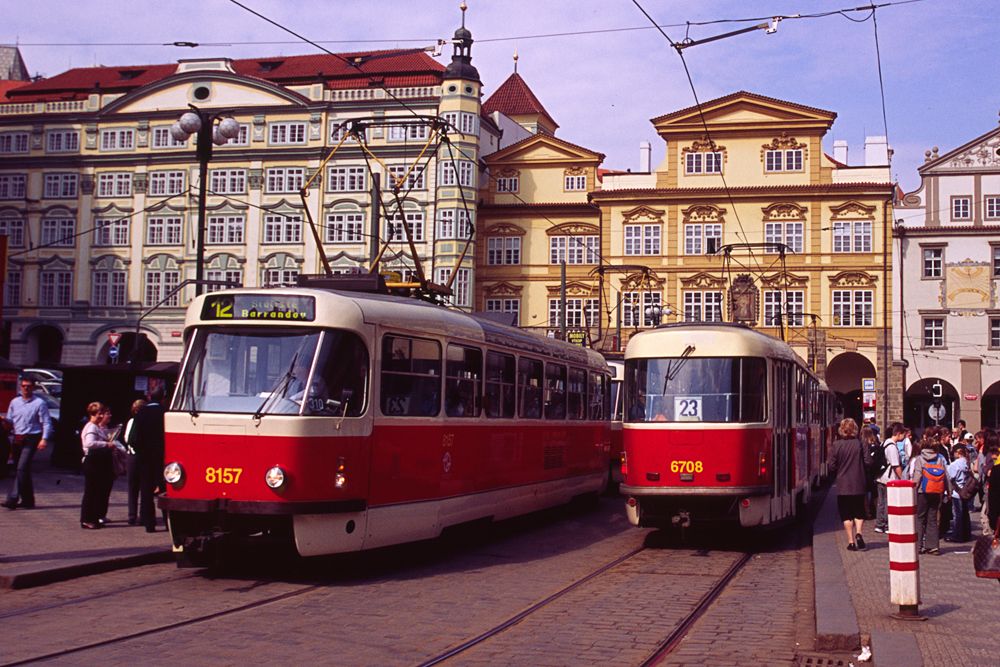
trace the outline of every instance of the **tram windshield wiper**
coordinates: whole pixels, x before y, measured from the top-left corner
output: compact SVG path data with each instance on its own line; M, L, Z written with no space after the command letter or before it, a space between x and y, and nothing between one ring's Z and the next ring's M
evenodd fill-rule
M678 358L668 359L667 369L664 377L664 381L662 395L666 395L666 390L669 382L675 379L681 369L688 360L690 356L695 350L695 346L689 344Z
M276 396L281 396L294 376L294 370L296 366L296 362L299 356L298 350L293 356L289 365L286 371L272 388L256 411L253 416L253 420L260 420L264 413L265 409Z

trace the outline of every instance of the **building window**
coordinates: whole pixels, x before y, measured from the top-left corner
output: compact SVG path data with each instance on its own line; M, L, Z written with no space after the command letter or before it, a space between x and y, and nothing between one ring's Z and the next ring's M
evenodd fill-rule
M180 194L183 190L184 186L184 171L156 171L149 174L149 194L152 196L164 196Z
M873 223L869 221L842 221L833 223L833 251L838 253L861 252L872 252L872 235Z
M647 225L624 225L624 255L659 255L661 248L661 225L657 224Z
M944 331L945 325L943 317L927 317L923 319L923 348L944 348Z
M75 198L77 194L78 175L74 173L51 173L44 176L43 198Z
M992 248L993 266L993 276L1000 276L1000 246L995 246Z
M685 225L685 255L715 254L721 246L722 232L722 225L718 223Z
M429 136L429 126L421 123L406 123L408 124L388 125L387 140L390 142L400 142L422 140L427 140Z
M79 133L75 130L54 130L46 133L46 151L51 153L70 152L75 152L79 151Z
M763 310L764 326L803 326L804 320L804 313L805 293L801 290L770 290L763 293L764 312ZM781 306L783 295L785 299L785 306Z
M575 236L550 236L550 264L559 264L564 261L568 264L592 264L600 262L599 237L595 235Z
M984 202L985 214L986 220L996 220L1000 219L1000 196L987 196Z
M126 247L130 244L129 231L131 221L127 218L105 219L95 219L94 242L94 246L107 247Z
M509 176L507 177L500 177L496 179L496 191L499 193L515 193L519 192L519 176Z
M273 145L281 145L306 144L306 122L286 122L284 123L272 123L269 127L269 143Z
M8 213L0 214L0 235L6 235L8 238L8 247L15 248L19 248L24 247L24 219L17 214Z
M564 180L564 191L587 191L587 179L586 175L565 175Z
M152 217L148 219L146 244L151 245L180 245L182 238L182 219L179 217Z
M833 326L844 327L852 327L873 326L874 290L834 290L832 294L833 310Z
M210 269L205 272L206 279L210 281L216 281L229 283L231 285L242 285L242 270L236 269L229 269L225 270L219 269ZM206 292L216 291L229 288L220 284L214 285L206 285Z
M788 150L770 150L766 151L765 160L765 172L778 172L803 171L803 149L790 149Z
M441 169L440 186L451 186L460 185L466 187L475 187L474 172L474 166L472 162L465 160L441 161ZM457 179L455 174L456 164L458 173Z
M685 172L690 175L695 174L718 173L722 172L722 152L702 152L694 153L688 152L685 158Z
M951 217L953 221L967 221L972 219L971 208L971 197L953 197L951 201L951 209L952 215Z
M361 243L363 239L363 228L365 220L363 213L331 213L327 215L326 234L326 243Z
M55 218L46 218L41 220L41 228L40 245L44 247L74 247L75 225L75 219L66 217L57 217Z
M350 133L349 123L342 124L342 122L333 121L330 125L330 143L337 144L343 141L346 143L352 142L356 143L357 139Z
M458 268L456 277L452 284L452 292L451 301L452 305L462 307L469 307L471 304L470 299L471 273L469 268ZM437 268L435 271L435 282L440 285L447 285L452 273L452 268Z
M943 277L943 248L923 248L923 277L933 279Z
M990 348L1000 349L1000 318L990 318L989 322L990 330L990 342L989 344ZM11 275L8 272L8 277Z
M294 244L301 243L302 217L297 215L271 214L264 216L264 235L263 244Z
M722 322L722 315L723 293L719 291L684 291L684 321Z
M216 194L223 194L246 193L246 170L242 169L220 169L210 171L210 190Z
M0 154L29 153L29 133L25 132L8 132L6 133L0 133Z
M121 173L102 173L98 175L97 188L97 197L131 197L131 192L132 173L119 172Z
M567 298L566 303L566 327L593 327L598 325L600 319L599 306L599 298ZM561 326L561 317L560 299L549 299L549 326L553 328Z
M514 324L519 326L520 318L520 298L489 298L485 300L486 312L494 312L511 313L515 315L513 319Z
M438 211L436 239L455 239L466 240L472 237L472 227L469 212L464 209L443 209Z
M623 327L658 326L662 321L651 312L647 313L647 309L656 306L662 306L662 293L653 291L640 292L636 291L627 291L622 293L622 300L621 305L622 309Z
M790 252L800 253L803 251L804 241L804 223L800 222L770 222L765 224L765 243L770 244L784 244ZM779 248L775 245L765 247L765 253L779 253Z
M179 291L173 291L180 285L180 273L176 270L146 270L145 275L144 305L148 307L154 306L167 299L162 305L175 307L179 305Z
M21 306L22 282L22 273L18 270L9 270L6 275L6 279L5 298L4 305L9 307Z
M115 151L132 150L134 147L134 130L130 129L111 129L107 130L102 130L100 136L100 146L101 151Z
M448 112L443 114L445 121L451 125L460 133L474 135L478 134L478 115L467 112Z
M389 165L389 175L392 183L386 184L390 186L394 185L399 188L407 191L414 190L421 190L425 189L425 174L424 165L420 164L415 164L411 166L405 165Z
M155 127L152 132L152 148L156 149L171 148L182 148L187 146L188 140L180 141L176 140L170 133L170 127Z
M42 270L39 276L39 305L45 307L70 307L72 296L72 272L65 270Z
M294 193L298 192L302 189L305 178L305 170L301 168L282 167L284 168L270 168L266 170L266 192L271 193Z
M300 270L292 268L268 268L264 270L263 281L264 286L270 287L286 285L296 285Z
M241 215L226 215L224 216L211 216L207 218L207 228L206 243L215 245L222 244L242 244L244 240L245 217Z
M238 135L234 138L229 139L224 146L249 146L250 143L249 138L249 124L240 124L240 129Z
M362 192L367 189L366 178L366 169L362 166L357 166L353 167L332 167L328 169L328 190L331 192Z
M98 307L124 307L126 303L126 270L95 270L92 275L92 290L91 305Z
M26 195L26 175L22 174L2 174L0 177L0 199L23 199Z
M521 252L521 237L489 237L487 240L487 265L515 265L520 264Z
M388 241L405 242L407 239L406 232L403 227L403 216L398 212L387 217L386 224L386 237ZM420 211L407 211L405 214L405 221L414 242L424 242L424 214Z

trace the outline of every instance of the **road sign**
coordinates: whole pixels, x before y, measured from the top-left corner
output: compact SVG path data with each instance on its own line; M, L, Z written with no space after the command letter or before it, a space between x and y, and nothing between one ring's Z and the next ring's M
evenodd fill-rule
M116 345L111 345L108 350L108 354L109 358L113 360L118 358L119 354L119 347Z
M117 347L122 337L122 333L113 332L109 332L108 337L109 345L112 347Z
M939 405L931 404L928 409L928 414L930 418L936 421L940 421L944 419L946 414L946 409L943 405Z
M862 392L872 392L876 391L875 386L876 381L875 378L862 378Z
M576 345L586 346L588 338L586 331L572 330L567 333L567 341Z

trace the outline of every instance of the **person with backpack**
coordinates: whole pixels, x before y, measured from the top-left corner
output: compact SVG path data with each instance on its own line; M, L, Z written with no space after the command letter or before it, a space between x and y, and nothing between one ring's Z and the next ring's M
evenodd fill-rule
M950 533L943 538L947 542L965 543L971 540L971 527L969 507L972 498L967 500L962 498L959 492L965 485L972 473L968 461L968 449L964 443L954 445L952 452L953 460L948 466L947 475L952 489L950 498L953 510L953 519Z
M874 451L873 466L879 476L876 480L877 492L877 502L875 524L875 532L884 533L888 530L887 491L887 481L903 479L903 466L900 455L899 444L906 438L907 428L902 424L897 422L892 425L891 437L886 440Z
M939 555L939 533L938 514L943 498L949 497L951 491L947 473L947 460L937 451L939 443L935 433L924 438L921 443L921 452L912 460L910 479L916 484L917 504L916 526L917 532L917 545L921 554Z

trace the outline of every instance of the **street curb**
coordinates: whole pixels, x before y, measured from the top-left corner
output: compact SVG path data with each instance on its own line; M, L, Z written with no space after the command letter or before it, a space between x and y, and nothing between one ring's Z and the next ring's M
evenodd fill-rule
M145 549L141 552L128 555L52 568L28 570L0 575L0 589L19 589L36 587L86 576L151 564L165 563L173 560L174 556L170 549L165 550L159 547Z
M922 667L923 663L922 656L915 637L912 633L873 630L871 636L871 648L873 656L873 664L882 667Z
M813 556L815 595L814 599L816 626L816 650L827 651L846 651L860 649L860 632L856 612L853 605L836 536L840 528L836 513L836 498L835 489L831 488L825 498L814 523L813 532Z

